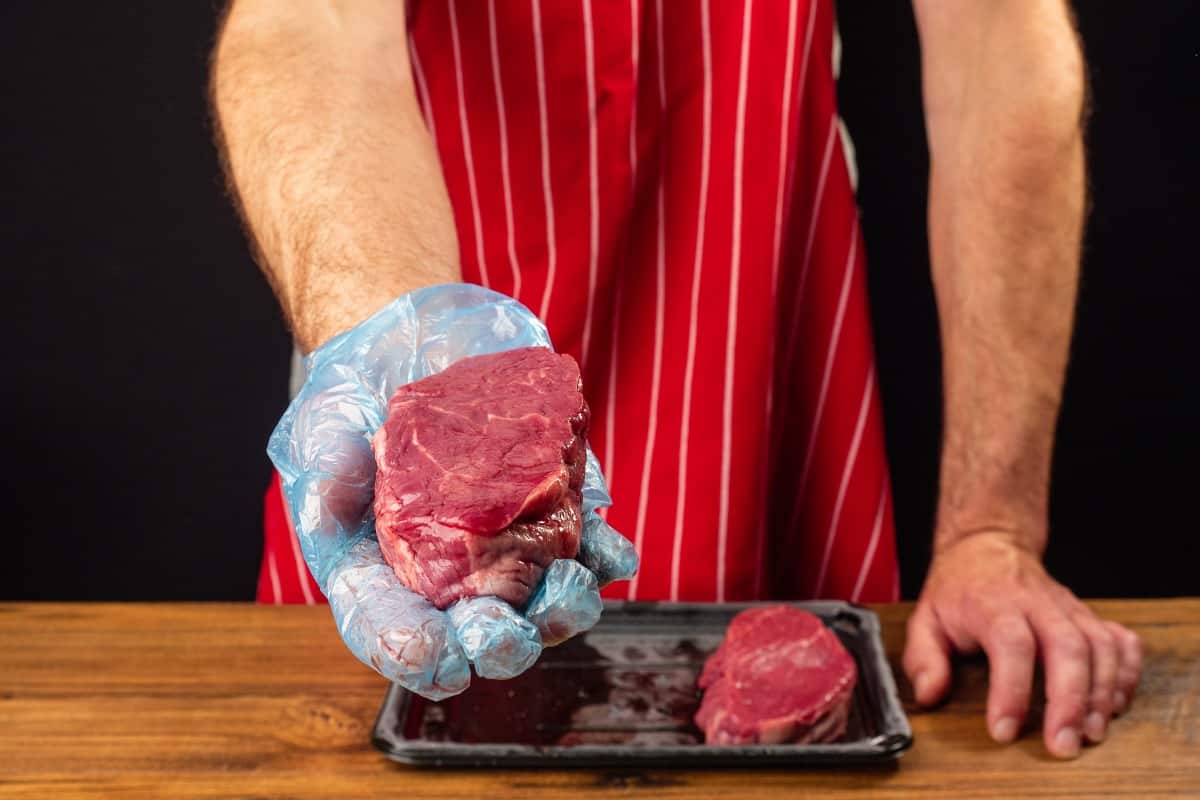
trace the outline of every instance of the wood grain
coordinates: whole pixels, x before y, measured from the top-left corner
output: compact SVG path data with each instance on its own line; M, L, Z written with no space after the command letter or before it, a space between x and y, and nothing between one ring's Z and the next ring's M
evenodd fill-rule
M1131 712L1113 723L1106 743L1067 763L1047 758L1036 730L1008 748L991 744L984 727L985 664L977 660L961 665L950 702L934 712L910 712L916 739L913 749L894 766L864 770L690 770L456 771L409 768L391 763L376 753L367 738L386 685L344 650L324 608L210 604L60 604L0 605L0 798L356 798L361 797L594 799L641 796L748 799L786 796L899 798L1200 797L1200 599L1161 601L1106 601L1093 604L1101 613L1130 625L1142 635L1148 653L1142 687ZM902 648L906 605L879 607L894 665Z

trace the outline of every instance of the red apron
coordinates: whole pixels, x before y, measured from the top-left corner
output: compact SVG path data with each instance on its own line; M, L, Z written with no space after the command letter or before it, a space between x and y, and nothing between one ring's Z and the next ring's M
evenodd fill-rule
M642 559L638 577L606 589L607 596L647 600L730 600L829 597L863 601L894 601L899 593L890 490L868 315L863 248L836 109L833 6L824 0L584 0L578 3L553 0L415 0L411 2L409 42L420 101L438 148L459 232L464 278L514 296L546 321L556 347L579 359L594 419L589 439L607 473L614 502L607 520L634 541ZM267 496L266 555L258 588L261 602L310 602L321 598L299 557L275 481Z

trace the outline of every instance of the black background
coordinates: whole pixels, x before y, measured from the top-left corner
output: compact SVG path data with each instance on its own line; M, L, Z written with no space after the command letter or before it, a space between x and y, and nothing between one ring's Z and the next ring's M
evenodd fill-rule
M6 466L3 487L6 557L0 560L0 599L250 599L261 545L261 495L269 474L264 443L286 400L289 341L268 289L253 265L222 187L208 126L203 86L216 17L216 3L131 1L122 3L46 2L6 6L0 21L4 109L2 239L6 264L0 275L0 423ZM1197 109L1200 105L1200 3L1164 0L1153 3L1081 3L1079 21L1090 68L1094 110L1089 132L1094 208L1088 232L1079 315L1055 465L1050 568L1086 596L1200 594L1194 559L1198 385L1196 370ZM907 3L839 3L843 45L842 107L858 153L860 192L906 596L918 590L927 553L936 481L940 408L936 319L928 274L924 220L926 154L920 106L918 44Z

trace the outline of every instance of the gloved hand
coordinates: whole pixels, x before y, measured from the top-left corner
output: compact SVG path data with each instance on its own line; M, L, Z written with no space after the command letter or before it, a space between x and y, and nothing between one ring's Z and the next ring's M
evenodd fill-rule
M554 560L523 610L492 597L464 598L443 611L401 584L381 554L374 530L373 498L376 467L369 440L384 421L388 400L398 387L440 371L461 358L529 346L551 346L548 334L541 322L520 303L501 294L470 284L451 284L417 290L395 300L360 325L328 341L306 358L306 381L269 438L268 453L279 472L306 563L328 600L344 642L361 661L407 688L435 701L459 693L469 685L472 664L480 677L510 678L534 664L542 649L590 628L598 621L602 607L598 589L609 581L627 579L637 570L637 556L631 544L598 516L595 509L612 504L600 468L589 448L583 494L584 525L578 558Z

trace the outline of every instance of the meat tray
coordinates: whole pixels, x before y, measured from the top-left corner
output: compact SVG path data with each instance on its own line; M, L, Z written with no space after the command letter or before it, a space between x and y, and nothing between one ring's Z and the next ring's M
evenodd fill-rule
M544 652L537 664L521 676L507 681L478 680L463 694L435 704L394 685L388 690L374 727L373 743L391 759L408 764L435 766L665 766L850 765L894 759L911 745L912 737L883 648L877 616L865 608L835 600L794 603L818 616L835 631L857 663L859 677L852 702L846 736L839 743L709 747L691 720L701 697L695 683L705 659L721 642L727 624L736 613L755 604L607 603L602 619L590 632Z

